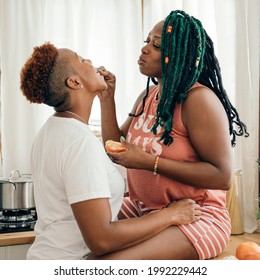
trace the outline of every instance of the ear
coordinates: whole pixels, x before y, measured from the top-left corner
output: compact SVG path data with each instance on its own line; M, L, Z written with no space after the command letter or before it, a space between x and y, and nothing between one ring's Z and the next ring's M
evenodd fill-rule
M72 76L70 77L66 80L66 84L69 88L74 89L80 89L82 87L80 79L76 76Z

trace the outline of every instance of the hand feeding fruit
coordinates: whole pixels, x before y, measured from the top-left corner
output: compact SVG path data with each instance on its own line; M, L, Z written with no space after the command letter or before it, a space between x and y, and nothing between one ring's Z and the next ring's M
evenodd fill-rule
M127 151L127 148L124 146L123 146L121 142L119 142L111 140L107 140L105 144L105 148L107 152L118 153Z

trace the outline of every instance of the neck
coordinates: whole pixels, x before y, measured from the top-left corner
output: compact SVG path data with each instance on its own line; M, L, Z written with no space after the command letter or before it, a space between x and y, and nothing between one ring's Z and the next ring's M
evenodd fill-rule
M82 99L78 101L73 103L73 106L72 103L69 109L68 107L68 110L61 111L54 114L55 115L60 117L73 118L84 123L84 124L88 124L89 118L90 118L91 110L93 102L93 98L85 100Z
M162 80L160 79L158 79L158 99L162 98L161 97L162 91Z
M85 120L79 115L71 111L68 110L64 112L72 115L77 119L82 122L86 124L88 124L87 120Z
M73 112L74 111L66 110L68 111L57 112L53 115L55 116L62 117L67 117L65 118L71 117L78 120L79 121L85 123L83 124L88 124L88 119L85 115L84 118L81 113L81 115ZM69 115L71 116L68 116Z

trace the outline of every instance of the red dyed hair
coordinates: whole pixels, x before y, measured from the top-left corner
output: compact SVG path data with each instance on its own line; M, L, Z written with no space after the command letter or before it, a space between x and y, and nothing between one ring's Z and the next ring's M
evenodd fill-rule
M39 47L35 47L33 52L30 58L26 62L23 67L21 71L20 78L20 87L22 91L24 96L32 103L44 103L49 91L49 79L58 54L58 49L52 44L48 42Z

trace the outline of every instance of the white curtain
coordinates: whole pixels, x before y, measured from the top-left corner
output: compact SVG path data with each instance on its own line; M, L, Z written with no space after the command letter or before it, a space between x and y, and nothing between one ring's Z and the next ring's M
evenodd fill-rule
M259 173L256 161L258 159L259 127L259 41L260 36L259 29L260 1L256 0L240 0L235 2L236 19L235 64L235 94L236 104L242 119L247 124L250 135L249 138L239 140L236 150L236 158L237 168L241 168L242 172L243 201L245 232L251 232L255 231L257 227L257 223L255 219L257 206L258 190L258 175Z
M3 167L2 172L4 176L8 176L11 170L18 169L24 173L30 172L30 148L35 135L44 121L53 112L47 106L29 104L22 95L19 86L19 76L22 65L31 53L34 46L50 41L59 47L71 48L83 56L90 58L95 65L104 65L117 75L117 88L116 93L117 111L120 123L125 119L137 96L145 86L145 79L139 74L137 61L143 41L153 26L168 15L171 10L182 9L201 20L208 33L214 42L216 53L219 59L222 71L224 85L241 118L246 124L250 134L249 138L238 137L237 145L234 149L234 168L242 170L242 186L245 229L246 233L256 231L257 225L255 218L258 193L258 169L256 163L258 155L258 141L259 125L258 121L259 107L259 15L260 7L259 0L94 0L0 0L0 41L1 85L1 122ZM99 104L95 102L91 117L92 121L99 120Z
M141 1L137 0L94 0L0 0L0 29L1 39L0 43L1 71L1 113L3 172L3 176L9 176L12 169L18 169L23 173L30 173L30 151L33 139L43 123L54 112L49 106L30 104L21 93L19 86L21 69L24 63L33 51L33 47L40 45L49 40L58 47L71 48L84 57L91 59L93 64L97 66L103 65L117 76L117 90L116 97L119 123L125 119L139 93L144 86L143 78L139 75L137 61L142 45L142 24ZM99 103L96 99L91 116L91 121L99 120Z

